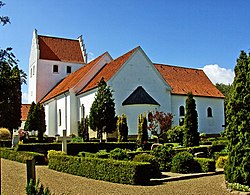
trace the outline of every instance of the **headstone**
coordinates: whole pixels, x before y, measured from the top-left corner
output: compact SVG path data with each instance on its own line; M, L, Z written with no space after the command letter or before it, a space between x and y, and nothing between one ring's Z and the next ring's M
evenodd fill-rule
M67 143L66 134L66 130L63 130L63 137L62 146L62 150L63 152L67 153Z
M27 184L29 184L31 178L36 184L36 180L35 165L35 159L31 159L33 160L28 160L26 161L27 173Z

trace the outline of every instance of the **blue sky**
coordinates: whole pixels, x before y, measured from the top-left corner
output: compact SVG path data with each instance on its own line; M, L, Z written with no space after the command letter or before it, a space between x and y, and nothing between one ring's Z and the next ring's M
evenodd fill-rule
M44 0L40 1L28 0L3 0L6 4L0 11L1 16L8 15L12 23L0 28L0 48L12 47L14 53L19 60L19 67L28 73L29 54L31 45L32 33L35 28L38 30L38 34L70 38L76 38L82 34L90 57L96 57L107 51L115 58L140 45L153 62L184 66L184 67L201 68L217 82L232 82L227 79L223 80L225 76L232 77L232 71L241 50L250 51L250 25L249 21L250 15L249 9L250 5L250 0L211 0L207 1L203 0L126 0L121 1L117 0L73 0L69 1L61 0ZM27 86L23 86L23 92L27 94Z

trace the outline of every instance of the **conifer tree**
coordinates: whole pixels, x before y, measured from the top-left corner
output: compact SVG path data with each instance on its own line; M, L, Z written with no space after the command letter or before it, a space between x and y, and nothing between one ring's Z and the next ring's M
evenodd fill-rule
M126 142L128 137L128 133L127 118L125 114L122 114L122 116L118 116L117 121L117 128L118 138L118 142Z
M199 141L198 124L198 115L196 109L196 104L194 99L192 93L188 93L187 96L188 96L186 100L186 111L184 121L184 127L185 127L183 139L183 143L185 147L197 146L199 145Z
M90 128L95 131L97 131L97 135L100 140L102 143L103 133L112 133L115 131L116 127L115 105L112 95L112 91L105 81L104 82L104 78L102 78L98 84L98 90L95 96L95 99L91 107L90 112L89 121L90 119Z
M27 131L38 131L38 140L41 141L43 140L43 135L46 130L45 118L45 114L43 105L38 102L36 105L33 101L32 103L28 113L27 119L25 123L24 130Z
M147 123L147 119L145 114L144 117L141 113L138 117L138 132L137 141L139 144L140 145L145 144L148 140L148 136Z
M89 120L87 115L84 119L84 116L81 120L81 121L78 126L78 136L84 139L82 140L84 141L88 141L89 139L89 131L88 133L89 128L88 130L89 124Z
M242 50L239 57L237 60L237 64L234 70L235 72L235 76L231 91L229 100L227 105L226 116L226 120L227 124L225 133L227 137L229 142L228 147L229 154L228 163L225 168L225 172L226 180L231 183L238 183L250 186L250 136L250 78L250 55L248 55Z

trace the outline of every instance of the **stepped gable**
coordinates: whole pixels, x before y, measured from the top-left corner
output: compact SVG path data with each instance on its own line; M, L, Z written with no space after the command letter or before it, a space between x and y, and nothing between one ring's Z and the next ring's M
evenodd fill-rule
M105 81L106 82L112 78L115 74L122 66L131 56L139 47L139 46L135 48L121 56L110 62L105 65L96 75L89 83L89 84L84 87L78 94L80 94L90 90L96 88L98 83L101 79L103 77Z
M68 91L69 91L70 88L74 87L89 70L106 54L106 51L105 53L101 55L89 63L80 68L74 72L70 74L61 81L41 100L42 103L47 101L55 97Z
M74 63L85 63L81 49L79 40L75 39L70 39L54 37L38 35L38 40L40 52L40 59L51 60L67 62Z
M204 70L197 69L187 68L168 65L160 64L154 64L154 65L159 72L169 85L171 86L172 90L171 94L181 95L185 95L189 92L191 92L195 96L213 97L220 98L224 98L224 95L216 88L203 71Z

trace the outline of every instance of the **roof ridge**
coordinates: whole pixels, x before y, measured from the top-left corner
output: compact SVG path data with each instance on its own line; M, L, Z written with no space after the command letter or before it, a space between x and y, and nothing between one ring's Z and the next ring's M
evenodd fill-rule
M48 38L61 39L75 41L80 41L76 38L77 39L63 37L52 36L48 35L38 35L38 37L44 37Z
M162 65L163 66L167 66L177 68L188 69L195 70L204 71L202 69L196 68L187 67L176 65L165 64L159 63L154 63L152 64L158 66L156 65L160 66Z

